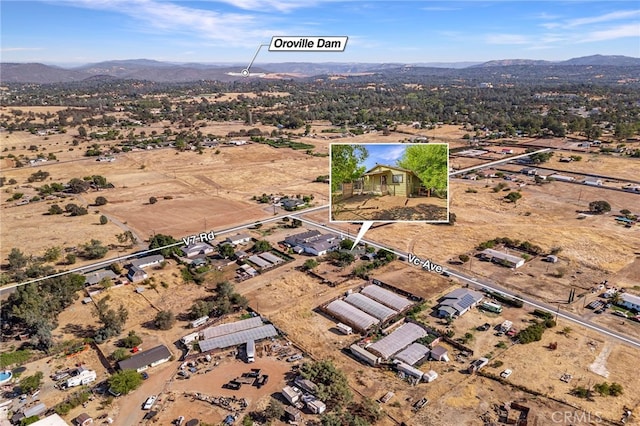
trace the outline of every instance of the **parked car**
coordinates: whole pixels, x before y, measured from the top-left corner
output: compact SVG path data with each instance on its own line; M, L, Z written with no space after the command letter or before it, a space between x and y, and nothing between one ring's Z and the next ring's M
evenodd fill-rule
M507 378L512 374L512 370L510 369L504 369L506 370L502 371L500 375L501 377L506 379Z
M293 362L299 360L303 358L303 355L301 354L296 354L287 358L286 362Z
M147 380L149 377L148 373L144 372L141 372L141 376L143 380Z
M492 324L486 323L482 325L477 327L477 330L480 331L486 331L490 329Z
M185 419L185 417L183 416L179 416L174 422L174 423L176 426L180 426L184 423Z
M629 318L628 317L626 313L621 311L613 311L612 314L618 316L625 318Z

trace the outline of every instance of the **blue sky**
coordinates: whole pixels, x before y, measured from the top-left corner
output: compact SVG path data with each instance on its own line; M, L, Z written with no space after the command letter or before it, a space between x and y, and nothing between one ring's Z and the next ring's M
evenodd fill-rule
M408 146L405 144L365 144L366 148L369 154L364 163L366 170L368 170L375 166L375 164L382 164L386 165L397 166L396 161L400 159Z
M79 64L114 59L134 59L141 58L180 62L248 63L260 44L268 43L273 35L349 36L347 47L343 53L317 53L269 52L264 47L254 63L299 61L320 62L398 62L402 63L480 61L517 58L559 60L595 54L640 56L640 9L638 1L445 1L242 0L202 1L137 0L57 0L43 1L3 0L0 4L1 58L3 62L38 62L64 64Z

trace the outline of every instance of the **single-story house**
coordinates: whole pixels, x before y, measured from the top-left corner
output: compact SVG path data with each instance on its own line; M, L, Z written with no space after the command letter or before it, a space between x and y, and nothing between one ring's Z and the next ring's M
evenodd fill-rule
M131 266L136 267L143 269L152 266L158 265L164 261L164 257L161 255L152 255L150 256L146 256L141 258L135 259L131 261Z
M226 242L235 246L236 245L241 244L245 244L251 241L251 239L252 239L250 235L246 234L239 233L234 236L226 238Z
M621 301L620 305L632 310L639 311L640 313L640 296L632 295L634 294L625 293L621 293L621 297L622 301Z
M284 209L288 211L292 211L296 210L299 206L302 206L306 204L302 199L294 198L288 198L280 201L280 204Z
M322 234L316 230L312 230L286 237L284 242L291 247L298 247L302 248L304 252L318 256L323 255L338 248L340 242L338 237L332 234Z
M112 270L106 269L102 269L104 270L95 271L85 274L85 286L95 285L102 281L104 278L113 279L117 278L117 276Z
M82 413L73 419L73 423L78 426L87 426L93 424L93 419L86 413Z
M410 170L388 165L378 164L363 174L363 188L364 192L382 195L388 195L406 197L419 195L422 182L414 172Z
M466 288L459 288L454 290L443 297L438 308L438 315L443 318L462 315L482 301L483 297L483 293ZM455 311L455 315L451 315L452 310Z
M140 352L127 359L118 362L118 367L120 370L133 369L139 372L158 365L165 362L169 361L172 355L168 348L164 345L160 345L143 352Z
M214 252L214 248L206 242L199 242L197 243L193 243L181 248L181 250L186 257L190 258L198 256L210 254Z
M496 263L499 263L509 267L517 268L523 266L525 262L525 259L519 256L512 255L495 250L491 249L486 249L481 252L481 257L484 259L490 260Z
M132 266L129 270L127 274L127 278L132 282L138 282L144 280L148 278L148 274L141 268L136 266Z
M436 346L431 349L431 350L429 354L430 358L437 361L443 361L447 362L449 361L447 348L446 350L443 346Z
M39 420L30 424L37 426L68 426L68 423L61 417L58 414L54 413ZM87 424L92 424L91 422Z
M360 360L369 364L375 366L380 363L381 359L377 356L356 344L352 344L350 347L350 350L353 355Z
M234 253L234 257L239 260L246 258L248 255L247 251L239 250Z

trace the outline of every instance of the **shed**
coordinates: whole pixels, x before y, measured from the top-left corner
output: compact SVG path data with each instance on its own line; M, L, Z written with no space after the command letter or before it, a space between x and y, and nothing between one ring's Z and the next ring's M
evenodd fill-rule
M402 373L409 376L414 377L419 380L422 380L422 378L424 374L421 370L415 368L405 363L401 362L399 362L396 366L397 370Z
M294 404L298 402L301 398L302 394L299 389L289 386L285 386L282 390L281 392L284 397L290 404Z
M306 403L307 407L312 413L317 414L321 414L325 412L326 410L326 404L323 402L319 400L314 398L315 399L308 400Z
M353 355L360 360L366 362L372 366L376 366L380 362L380 358L363 348L356 344L352 344L350 347L350 350Z
M46 405L44 403L40 403L26 409L23 411L24 417L28 417L35 416L39 415L45 412L47 409Z
M434 370L430 370L424 374L422 379L428 383L430 383L437 379L438 375L437 372L433 371Z
M93 424L93 419L86 413L82 413L76 417L73 421L75 425L80 426L85 426Z
M120 370L133 369L140 372L150 367L153 367L162 363L169 361L172 355L168 348L164 345L160 345L143 352L140 352L127 359L118 362L118 367Z
M265 252L258 255L258 256L266 260L271 263L275 264L279 264L285 261L281 258L269 252Z
M430 354L430 358L437 361L443 361L447 362L449 361L448 352L444 347L440 346L436 346L431 349Z
M509 267L517 268L523 266L526 260L519 256L512 255L495 250L491 249L486 249L481 252L482 257L489 259L494 262L502 264Z
M284 409L286 417L291 421L296 422L296 423L301 421L302 419L302 412L296 408L292 406L285 406Z

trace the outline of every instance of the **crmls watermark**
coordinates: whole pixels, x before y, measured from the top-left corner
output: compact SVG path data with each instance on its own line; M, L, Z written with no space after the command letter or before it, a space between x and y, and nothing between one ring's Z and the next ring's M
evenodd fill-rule
M554 411L551 416L552 422L555 424L564 424L568 425L583 424L583 423L590 424L604 423L600 412L594 412L596 413L581 411Z

